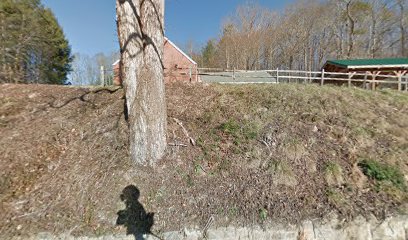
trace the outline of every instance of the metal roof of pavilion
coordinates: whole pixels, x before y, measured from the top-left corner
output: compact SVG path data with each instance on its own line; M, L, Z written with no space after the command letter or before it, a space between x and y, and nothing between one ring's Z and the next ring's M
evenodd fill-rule
M385 58L381 59L361 59L339 60L330 60L326 62L325 66L331 64L331 65L335 65L342 68L355 69L377 68L408 68L408 58Z

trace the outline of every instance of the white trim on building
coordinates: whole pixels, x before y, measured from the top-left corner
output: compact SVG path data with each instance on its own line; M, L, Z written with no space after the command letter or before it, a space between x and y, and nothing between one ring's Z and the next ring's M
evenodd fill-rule
M185 53L179 48L171 41L166 37L165 38L164 37L165 41L169 42L173 47L183 55L192 63L195 65L196 65L198 64Z
M112 66L114 66L118 64L119 64L120 60L119 58L118 60L113 63Z

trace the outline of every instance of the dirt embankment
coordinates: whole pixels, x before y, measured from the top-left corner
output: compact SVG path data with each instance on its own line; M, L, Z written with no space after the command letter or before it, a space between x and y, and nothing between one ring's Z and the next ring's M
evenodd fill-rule
M128 158L127 124L123 112L124 102L122 89L92 89L52 86L26 85L0 85L0 219L0 231L2 236L23 235L45 232L100 235L107 233L129 231L134 224L120 217L129 210L121 200L127 200L121 192L134 186L140 191L140 197L134 201L154 218L153 231L157 233L189 226L216 226L265 223L269 221L296 222L303 219L321 217L334 212L348 218L361 214L366 215L373 214L381 218L405 209L404 205L407 201L406 177L408 172L408 95L391 91L374 92L352 89L297 85L217 86L175 84L167 86L168 119L168 149L166 157L154 169L136 166ZM180 126L180 121L197 144L192 146Z

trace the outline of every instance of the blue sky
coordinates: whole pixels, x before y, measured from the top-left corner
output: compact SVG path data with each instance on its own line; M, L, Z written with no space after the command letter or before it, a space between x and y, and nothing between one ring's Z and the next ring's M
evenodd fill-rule
M118 42L116 33L115 12L115 0L42 0L44 5L52 9L64 31L73 49L73 52L78 52L92 55L101 52L107 53L118 50ZM182 47L189 41L193 41L197 45L203 45L207 40L218 36L220 31L220 25L223 19L234 12L237 6L246 2L246 0L166 0L166 10L165 19L166 35L174 42ZM285 1L271 0L260 0L256 1L261 5L278 11L284 9L285 5L294 2L294 0Z

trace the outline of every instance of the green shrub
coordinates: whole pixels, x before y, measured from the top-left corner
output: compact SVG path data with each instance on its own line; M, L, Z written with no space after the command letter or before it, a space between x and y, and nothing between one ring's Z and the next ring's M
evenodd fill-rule
M362 160L358 165L362 170L365 175L372 179L374 179L381 182L382 181L387 181L391 182L394 186L402 190L405 190L406 188L404 177L404 176L400 170L394 166L389 165L387 164L383 164L373 160Z
M341 166L338 164L332 161L331 161L327 163L325 167L325 171L328 173L335 175L341 174L342 173Z
M222 124L221 123L220 129L224 132L233 135L238 134L236 133L240 130L240 126L238 122L234 120L231 119L226 122Z
M260 208L262 209L259 209L259 217L261 221L265 221L266 220L268 215L268 211L264 208Z
M258 133L259 129L258 128L255 124L249 122L244 126L243 131L243 136L244 136L246 140L252 140L257 138L258 137Z
M330 203L336 206L341 206L345 204L345 201L343 196L336 188L328 187L330 188L326 189L326 195Z
M220 125L218 129L232 136L242 138L242 140L252 140L257 138L259 129L256 125L250 122L245 122L241 124L235 120L231 119L226 122Z

